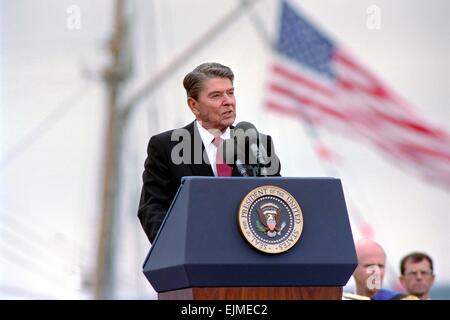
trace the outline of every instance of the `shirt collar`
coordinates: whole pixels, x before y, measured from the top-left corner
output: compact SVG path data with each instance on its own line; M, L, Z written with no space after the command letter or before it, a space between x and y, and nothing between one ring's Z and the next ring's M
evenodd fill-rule
M200 124L197 120L195 122L201 138L206 148L211 144L215 137L215 136L202 126ZM220 137L224 140L229 139L230 137L230 128L228 127L225 131Z

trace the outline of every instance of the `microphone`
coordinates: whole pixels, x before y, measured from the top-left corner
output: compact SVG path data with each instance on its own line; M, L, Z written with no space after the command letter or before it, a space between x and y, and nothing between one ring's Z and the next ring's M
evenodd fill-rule
M260 165L265 165L269 163L266 149L261 141L265 137L265 141L267 142L267 137L262 135L261 136L255 126L251 123L243 121L238 123L235 127L234 136L238 147L242 146L242 149L246 150L246 146L248 146L250 150L253 157L249 157L249 161L251 165L256 165L257 175L267 176L267 171L264 167L260 169Z
M238 158L237 157L235 164L238 171L241 175L242 176L247 177L250 175L248 175L246 167L242 160L241 160Z

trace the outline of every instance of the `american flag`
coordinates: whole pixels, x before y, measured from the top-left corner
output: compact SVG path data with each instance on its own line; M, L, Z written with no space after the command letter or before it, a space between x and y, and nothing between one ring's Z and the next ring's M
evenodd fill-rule
M268 92L265 104L269 109L299 118L316 127L322 127L339 132L373 145L385 156L394 160L396 164L431 182L450 189L450 134L432 125L415 113L412 107L397 96L372 73L352 58L334 42L302 17L288 2L282 1L280 25L277 43L275 47L268 85Z

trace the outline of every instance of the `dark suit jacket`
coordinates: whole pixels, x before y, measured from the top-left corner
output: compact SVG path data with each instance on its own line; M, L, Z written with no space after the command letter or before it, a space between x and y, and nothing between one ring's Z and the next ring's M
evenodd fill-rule
M205 148L203 144L199 133L194 121L183 128L164 132L151 137L148 146L147 152L148 156L144 165L145 169L143 173L143 186L139 205L138 214L141 224L150 242L152 243L160 227L168 209L180 185L182 176L214 176L211 166L206 155ZM273 151L273 147L270 136L268 136L268 155ZM232 176L241 176L236 168L233 167ZM274 176L280 176L280 165L278 169ZM275 159L279 162L278 158Z

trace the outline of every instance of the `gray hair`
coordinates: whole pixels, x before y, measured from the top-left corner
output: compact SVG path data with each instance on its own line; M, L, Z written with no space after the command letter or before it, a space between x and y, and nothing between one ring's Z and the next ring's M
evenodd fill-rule
M203 82L209 79L217 77L228 78L233 84L234 76L232 71L229 67L222 65L218 63L203 63L195 68L195 69L186 75L183 81L183 85L186 91L187 96L197 100L200 90L201 92Z

